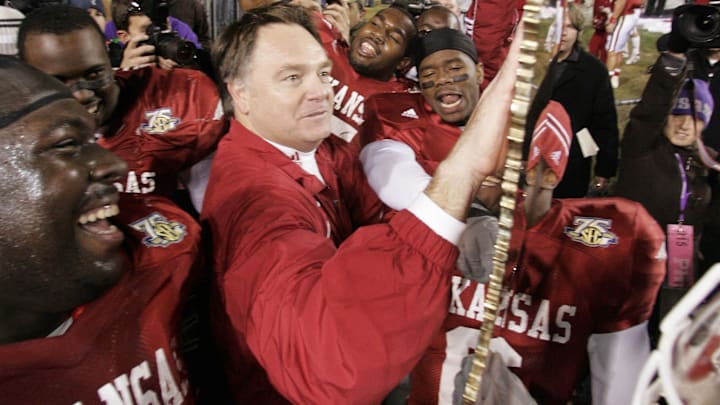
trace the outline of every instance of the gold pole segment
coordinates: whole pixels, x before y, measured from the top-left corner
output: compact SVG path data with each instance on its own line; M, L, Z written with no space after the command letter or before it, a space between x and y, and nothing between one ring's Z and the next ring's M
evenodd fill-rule
M537 61L536 52L539 48L539 15L543 0L527 0L524 7L523 18L524 34L519 57L519 64L511 109L512 118L508 138L508 153L505 161L500 204L499 230L497 239L494 247L493 268L488 285L484 305L483 321L470 372L463 395L463 402L467 405L475 405L489 353L489 344L497 316L508 253L512 228L516 194L522 166L521 159L527 112L532 101L534 70Z

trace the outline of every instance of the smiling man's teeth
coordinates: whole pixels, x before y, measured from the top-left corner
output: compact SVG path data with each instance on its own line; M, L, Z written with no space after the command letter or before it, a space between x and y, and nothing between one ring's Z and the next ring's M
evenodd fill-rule
M110 204L91 211L81 215L78 222L83 225L88 223L92 223L97 221L112 217L119 213L119 207L115 204Z
M366 42L361 43L360 49L361 53L362 53L369 56L376 56L377 54L375 48L366 41Z
M456 95L445 95L440 98L440 102L442 107L447 108L451 108L456 106L459 105L462 99L460 96Z

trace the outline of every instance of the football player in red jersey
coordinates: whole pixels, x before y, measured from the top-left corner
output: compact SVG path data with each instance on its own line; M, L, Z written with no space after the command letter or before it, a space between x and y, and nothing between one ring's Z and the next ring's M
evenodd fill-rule
M329 58L333 61L332 82L334 93L334 113L331 130L334 137L330 139L341 148L347 147L354 158L359 151L359 140L356 135L365 122L365 102L371 95L388 92L405 92L415 84L401 77L411 67L411 59L407 56L408 46L417 33L412 16L402 8L392 6L380 11L356 30L349 44L338 38L331 41L322 41ZM327 32L328 27L320 23L319 28L322 38L330 37ZM401 78L396 77L399 72Z
M0 397L6 403L45 403L104 404L133 402L192 403L186 371L178 353L178 324L188 278L195 265L199 250L199 226L185 213L159 195L119 197L113 183L124 176L127 166L121 159L94 143L94 121L63 84L12 57L0 57L0 73L6 80L0 81L0 137L2 192L5 196L0 215L3 230L0 234L0 290L0 392Z
M562 171L545 170L545 158L564 166L567 150L557 148L549 151L544 159L536 159L530 178L533 185L541 186L526 203L528 214L518 208L507 276L496 335L510 344L495 343L503 349L507 365L519 376L535 399L541 403L566 403L589 366L593 369L593 394L595 403L627 403L638 371L649 349L645 324L664 273L663 233L640 205L619 198L600 202L551 200L552 190L562 176ZM419 77L426 99L425 103L406 97L386 100L380 95L368 103L376 119L369 123L362 138L374 141L365 147L361 156L371 184L385 203L396 209L404 208L406 196L412 196L427 180L439 159L443 159L461 132L459 127L469 115L464 108L474 79L472 54L467 51L460 38L451 38L451 31L434 30L421 40L423 52L419 55ZM454 381L465 355L475 347L481 323L491 240L486 236L493 231L486 221L467 229L485 242L467 244L484 246L484 250L470 252L467 262L478 264L479 272L457 272L452 276L451 303L443 334L439 334L413 373L411 403L451 403ZM564 125L554 127L568 134L566 112ZM546 129L547 119L537 121Z
M226 129L218 92L213 82L201 72L187 69L176 69L169 71L151 67L113 73L105 47L104 37L92 19L84 10L69 6L43 7L24 20L19 33L18 46L20 58L28 63L66 83L74 95L98 121L99 144L118 154L129 166L128 175L117 181L116 186L122 193L170 196L177 189L178 173L203 159L211 153ZM206 173L191 173L199 176L189 180L196 207L199 212Z

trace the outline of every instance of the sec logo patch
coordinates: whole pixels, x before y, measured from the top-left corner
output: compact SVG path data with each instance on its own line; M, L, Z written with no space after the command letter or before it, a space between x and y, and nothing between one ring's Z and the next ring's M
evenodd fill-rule
M608 247L609 245L618 243L618 238L614 233L610 232L612 220L603 218L589 217L575 217L573 221L573 227L564 227L564 233L572 240L581 243L586 246L591 247Z
M166 247L173 244L181 242L184 238L186 234L186 225L176 221L171 221L159 213L154 213L130 224L132 228L147 235L143 240L143 244L149 247Z
M143 131L150 134L162 134L175 129L180 122L179 118L173 116L171 108L162 108L151 111L146 111L145 116L147 123L142 124L139 128Z

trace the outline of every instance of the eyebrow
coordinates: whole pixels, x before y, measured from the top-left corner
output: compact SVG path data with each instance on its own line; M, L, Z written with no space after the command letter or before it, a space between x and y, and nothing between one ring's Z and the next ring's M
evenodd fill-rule
M43 135L47 135L52 132L60 128L65 127L70 127L70 128L80 132L88 129L91 134L94 128L91 126L89 126L87 121L81 119L76 116L62 116L56 118L49 123L47 130L43 132Z
M399 26L397 25L392 25L390 26L392 31L398 33L404 37L402 38L407 38L407 32ZM387 25L387 20L382 13L377 13L375 16L383 22L383 24Z
M82 73L81 77L84 77L91 73L100 71L105 70L105 64L99 64L90 67L84 71ZM62 75L53 75L53 77L63 82L70 78L69 77Z

